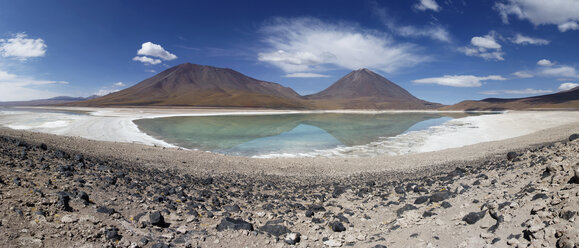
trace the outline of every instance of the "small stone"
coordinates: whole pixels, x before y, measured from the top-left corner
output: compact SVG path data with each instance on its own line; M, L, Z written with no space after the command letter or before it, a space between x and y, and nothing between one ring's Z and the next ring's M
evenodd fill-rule
M294 245L299 242L300 242L300 233L288 233L285 238L284 241L286 243L290 245Z
M422 204L428 201L429 199L429 197L427 196L421 196L417 198L414 202L414 204Z
M450 192L446 191L443 191L439 192L432 194L430 198L430 202L440 202L445 200L450 197Z
M469 224L474 224L484 217L486 213L486 211L482 211L480 212L471 212L462 218L462 220Z
M241 211L240 207L236 204L234 205L228 205L223 207L225 211L232 213L234 213L241 212Z
M58 195L57 207L61 210L68 211L72 211L72 209L69 204L70 202L70 196L65 192L59 192Z
M573 141L577 139L579 139L579 134L575 134L577 133L570 135L569 137L569 141Z
M77 220L79 219L74 216L70 215L66 215L62 217L61 220L62 223L73 223L79 221Z
M164 227L165 225L164 217L163 216L160 211L156 211L154 212L153 212L149 215L150 221L151 224L155 226Z
M306 209L305 216L307 217L311 217L315 214L314 213L312 210L308 209L307 211Z
M170 247L166 244L161 242L161 243L154 244L151 248L168 248Z
M111 215L116 212L113 208L109 208L104 206L99 206L101 207L97 207L96 211L99 213L103 213L106 214Z
M229 217L225 217L227 218L222 219L221 223L217 226L217 230L219 231L223 231L228 229L237 230L244 230L253 231L254 229L252 224L245 221L241 219L234 219Z
M341 232L346 231L346 229L342 223L337 221L334 221L329 224L332 230L332 231L337 232Z
M511 161L518 157L518 154L515 152L508 152L507 155L507 159Z
M566 235L563 235L557 242L557 247L560 248L574 248L575 246L574 242Z
M323 241L324 245L331 247L340 247L342 246L342 242L341 241L330 239L332 240Z
M117 241L121 239L123 237L117 232L119 232L118 228L114 227L111 228L105 231L105 236L107 240Z
M268 233L273 236L278 237L288 233L291 233L290 229L282 225L271 224L267 224L258 230L266 233Z
M183 234L187 233L188 229L188 227L184 225L180 226L179 229L178 227L176 231L179 233Z

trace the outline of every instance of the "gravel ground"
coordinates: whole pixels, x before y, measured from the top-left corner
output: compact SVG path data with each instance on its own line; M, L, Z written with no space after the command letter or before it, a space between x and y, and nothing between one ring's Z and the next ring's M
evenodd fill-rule
M513 139L430 153L403 156L350 159L255 159L231 157L206 153L119 143L92 141L78 138L0 129L0 246L7 247L341 247L575 247L579 244L577 214L579 209L579 143L577 125L568 125Z

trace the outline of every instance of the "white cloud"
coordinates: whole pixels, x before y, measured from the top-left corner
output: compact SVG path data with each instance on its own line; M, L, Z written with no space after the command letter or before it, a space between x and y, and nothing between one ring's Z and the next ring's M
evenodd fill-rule
M554 92L551 90L546 90L527 88L527 89L519 90L503 90L485 91L481 92L481 94L490 95L501 95L505 94L522 95L531 95L546 94Z
M472 37L471 42L472 45L478 47L488 49L501 49L501 45L497 43L493 36L489 35L481 36L483 37L478 36Z
M39 80L29 77L12 74L5 71L0 71L0 101L21 101L39 99L44 99L63 95L55 91L55 86L68 84L68 82L62 81Z
M549 60L545 59L542 59L538 61L537 64L538 65L542 66L549 67L554 65L554 63Z
M435 0L420 0L420 2L414 5L414 9L415 8L422 11L431 10L437 12L441 10L441 8L437 3Z
M495 4L495 9L500 13L503 23L508 23L508 18L512 15L522 20L527 20L536 26L541 25L557 25L560 31L564 32L568 30L577 30L577 21L579 21L579 1L575 0L506 0Z
M464 53L468 56L475 56L480 57L486 60L494 60L501 61L505 59L503 58L504 54L501 49L502 47L495 39L495 32L491 31L488 35L482 36L476 36L471 38L471 46L468 46L460 48L458 50Z
M0 39L0 54L4 57L13 57L21 60L25 60L29 58L38 57L42 57L45 55L47 47L43 39L38 38L36 39L28 39L26 33L17 33L13 38L5 39Z
M571 78L579 78L579 74L575 68L570 66L562 65L561 66L547 67L539 70L540 74L544 75L545 76Z
M503 77L498 75L491 75L484 77L480 77L472 75L445 75L442 77L436 77L413 80L414 83L423 84L437 84L446 86L457 87L480 87L484 81L492 80L496 80L501 81L507 79Z
M295 78L320 78L331 77L328 75L321 74L315 73L301 73L297 72L299 73L290 73L285 75L284 77Z
M557 88L561 91L564 91L573 89L574 88L579 87L579 83L565 82L567 83L563 83Z
M141 62L145 64L153 65L162 63L163 62L159 59L155 59L145 56L136 56L131 60Z
M143 42L141 49L137 50L137 55L140 55L153 57L157 57L163 60L167 61L177 59L177 56L165 50L161 45L155 44L151 42L145 42L144 44Z
M408 37L417 38L426 37L435 40L445 42L451 42L451 38L449 33L446 29L441 26L437 24L431 24L423 27L419 27L407 25L402 25L398 24L394 18L388 12L386 8L380 6L375 2L371 2L373 5L373 14L378 17L389 30L393 33L400 36L404 37Z
M122 89L122 87L128 86L124 83L122 82L118 82L113 84L111 85L113 86L106 86L100 89L96 92L95 91L94 95L101 96L108 95L108 94L116 92Z
M368 67L390 73L402 68L413 66L429 59L425 56L416 54L417 47L410 44L397 44L385 34L370 30L365 30L351 24L341 23L332 24L313 18L297 18L293 19L277 18L271 23L263 27L260 31L264 35L263 40L269 48L262 52L258 53L258 60L275 65L288 73L317 71L329 66L351 69Z
M579 24L575 21L571 21L561 24L558 25L558 29L562 32L565 32L571 30L578 30L579 28Z
M511 73L515 76L519 78L530 78L534 77L534 75L528 72L522 71L518 71L513 73Z
M550 41L543 39L530 37L519 34L518 33L515 37L510 39L512 43L523 45L547 45L551 42Z

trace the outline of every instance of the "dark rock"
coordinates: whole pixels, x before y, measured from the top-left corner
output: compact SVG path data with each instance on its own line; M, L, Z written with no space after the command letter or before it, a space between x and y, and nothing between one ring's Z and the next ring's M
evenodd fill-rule
M518 153L514 152L508 152L507 155L507 159L511 161L518 157Z
M531 200L532 201L540 199L549 199L549 198L546 194L542 193L538 193L534 195Z
M378 244L378 245L373 246L372 248L387 248L387 246Z
M138 243L139 246L145 246L149 243L149 239L145 237L144 237L140 239Z
M411 204L408 204L406 205L401 208L397 210L397 215L400 216L405 212L407 211L414 210L418 209L418 208Z
M15 177L13 180L13 183L17 186L21 186L21 179L19 177Z
M323 206L319 205L311 205L309 209L314 212L325 212L326 210Z
M156 212L152 212L149 217L150 217L150 223L155 226L164 227L165 227L165 223L166 224L163 216L160 211L154 211Z
M429 200L429 196L421 196L417 198L414 202L414 204L422 204L428 201Z
M82 202L84 205L88 205L90 201L89 198L88 194L85 192L82 191L78 193L77 196Z
M154 244L151 248L168 248L170 247L166 244L161 242L161 243Z
M46 213L41 209L40 209L36 211L35 210L34 214L40 216L46 216Z
M406 192L403 186L399 186L395 188L395 192L398 194L405 194Z
M309 210L306 210L305 215L307 217L311 217L315 214L314 213L311 209L307 209Z
M342 232L346 230L346 229L342 223L337 221L335 221L330 223L329 222L330 228L331 226L332 231L337 232Z
M436 215L437 215L437 214L431 211L425 211L422 216L423 217L425 218L430 217Z
M116 212L115 209L106 207L104 206L99 206L101 207L97 207L96 211L99 213L103 213L106 214L111 215Z
M445 200L449 198L450 196L450 192L448 191L440 191L442 192L437 192L431 195L430 198L430 202L440 202Z
M111 228L105 231L105 236L107 240L115 241L119 241L122 237L118 232L119 232L118 228L114 227Z
M258 230L269 234L276 237L279 237L283 235L291 232L292 231L288 228L282 225L279 225L267 224L262 227Z
M339 196L345 192L346 188L344 187L336 186L334 189L333 194L332 192L332 197L335 198L339 197Z
M569 141L573 141L577 139L579 139L579 134L573 134L569 136Z
M462 218L462 220L469 224L474 224L484 217L486 213L486 211L482 211L480 212L471 212Z
M225 211L232 213L234 213L241 212L241 211L240 207L236 204L234 205L227 205L223 207Z
M346 223L350 223L349 219L341 213L335 216L335 217L341 221L342 222Z
M38 147L41 149L45 151L48 149L47 145L44 143L43 143Z
M323 220L319 218L312 218L312 222L317 224L321 224L324 223L324 220Z
M15 209L13 210L17 215L22 216L24 215L23 211L17 208L13 208Z
M227 217L223 219L222 219L221 223L217 226L217 230L219 231L223 231L228 229L237 230L244 230L253 231L253 225L241 219L235 219Z
M563 211L559 214L560 218L562 218L566 220L571 220L577 213L577 211L567 210L569 211Z
M59 192L58 195L58 200L56 204L59 209L65 211L72 211L72 209L70 205L69 206L70 200L70 196L65 192Z

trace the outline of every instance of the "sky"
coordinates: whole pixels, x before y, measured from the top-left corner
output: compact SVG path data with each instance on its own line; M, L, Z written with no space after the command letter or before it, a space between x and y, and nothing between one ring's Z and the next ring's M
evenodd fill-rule
M166 69L185 62L233 69L254 78L277 83L290 87L303 95L319 92L353 70L367 67L398 84L417 97L428 101L451 104L466 100L477 100L491 97L514 98L553 93L579 86L579 0L417 0L395 1L362 0L292 1L123 1L111 0L89 1L65 0L56 1L0 0L0 101L10 101L40 99L58 96L78 96L103 95L129 87Z

